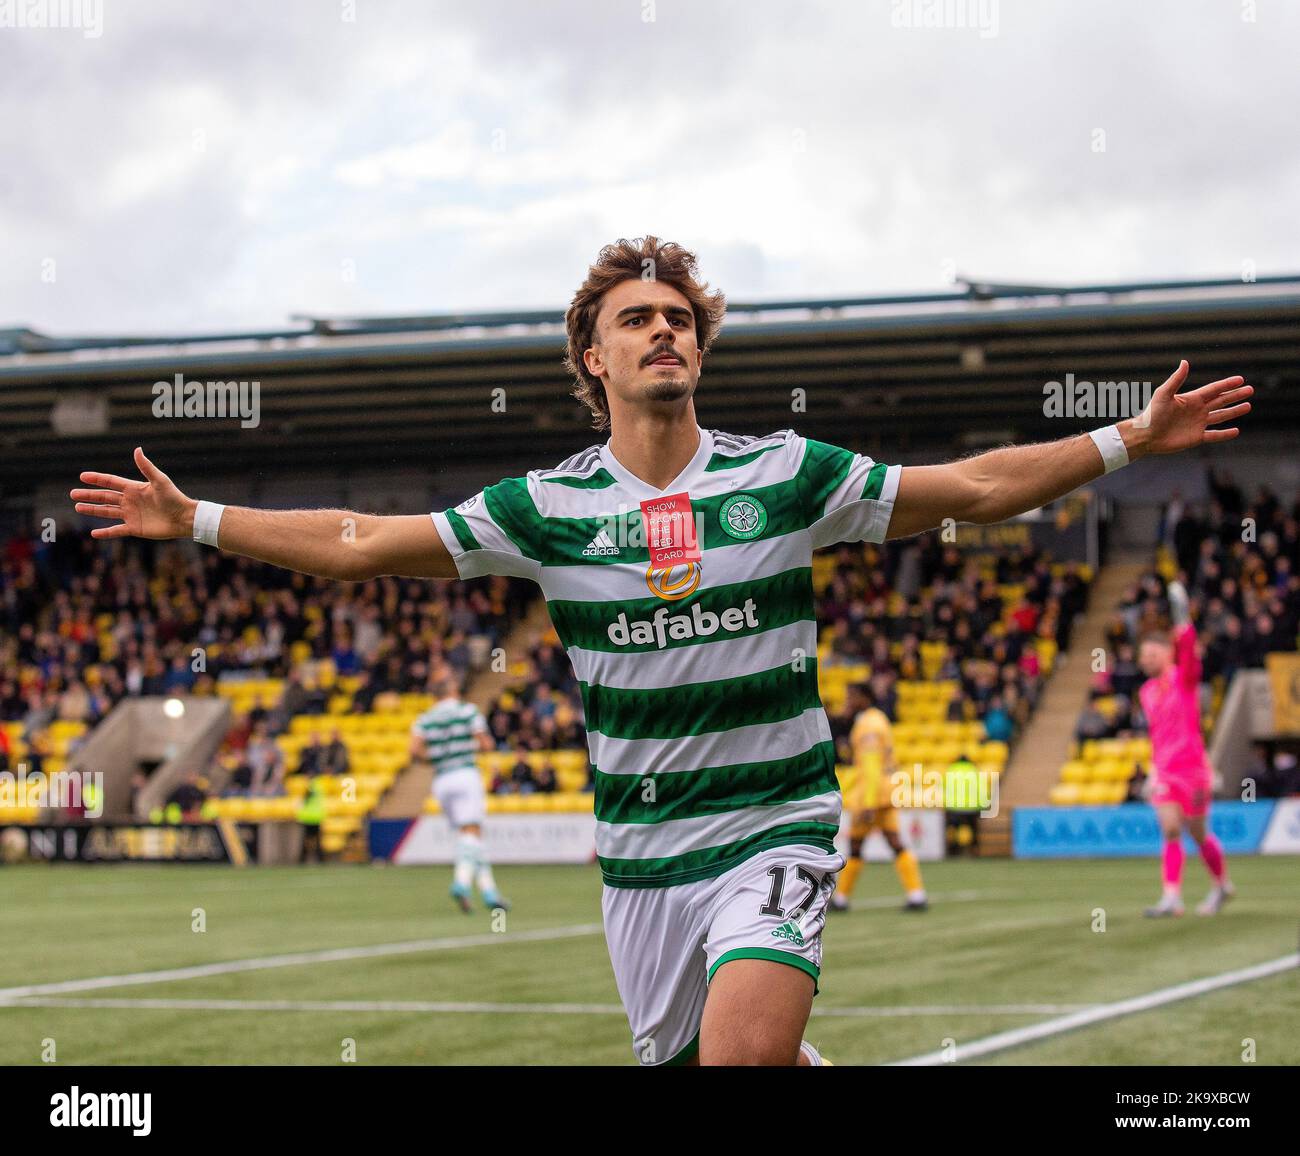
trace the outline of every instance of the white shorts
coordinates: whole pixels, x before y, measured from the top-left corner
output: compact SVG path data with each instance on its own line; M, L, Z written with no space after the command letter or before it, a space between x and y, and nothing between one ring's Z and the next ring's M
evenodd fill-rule
M486 815L486 801L481 776L478 770L466 768L437 774L433 777L432 792L453 827L482 824Z
M629 1019L635 1054L642 1065L681 1063L695 1056L708 983L720 965L735 958L773 959L802 969L818 981L822 956L821 935L837 872L845 865L843 857L812 846L782 846L760 853L716 878L670 887L637 889L604 887L602 902L606 939L618 989Z

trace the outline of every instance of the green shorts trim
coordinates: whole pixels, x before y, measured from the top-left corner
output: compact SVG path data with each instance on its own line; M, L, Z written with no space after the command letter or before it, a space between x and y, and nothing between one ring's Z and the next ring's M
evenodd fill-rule
M706 982L711 982L714 974L721 965L732 960L745 958L752 959L759 959L788 964L806 972L813 977L815 986L814 995L818 994L819 967L802 957L789 952L767 948L737 948L726 952L716 960L708 972Z

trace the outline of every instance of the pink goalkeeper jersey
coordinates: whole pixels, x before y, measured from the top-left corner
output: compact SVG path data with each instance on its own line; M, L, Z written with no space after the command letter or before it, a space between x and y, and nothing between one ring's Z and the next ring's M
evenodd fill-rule
M1175 660L1161 677L1149 679L1140 687L1139 696L1148 725L1152 746L1152 759L1156 775L1166 781L1174 780L1199 786L1211 777L1202 739L1199 702L1201 663L1196 651L1195 629L1189 622L1175 632Z

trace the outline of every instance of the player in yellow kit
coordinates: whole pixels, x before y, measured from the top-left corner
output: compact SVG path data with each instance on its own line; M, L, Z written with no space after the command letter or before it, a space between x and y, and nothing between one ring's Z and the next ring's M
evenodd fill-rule
M855 719L850 736L857 779L845 793L844 808L851 814L850 851L846 865L839 873L837 888L831 900L830 910L848 911L850 895L864 863L862 856L863 845L873 829L879 830L893 851L895 868L906 894L905 911L918 912L928 909L928 901L915 853L906 847L900 839L898 813L891 798L890 775L894 768L892 727L887 716L876 704L874 694L868 684L854 684L848 688L848 706Z

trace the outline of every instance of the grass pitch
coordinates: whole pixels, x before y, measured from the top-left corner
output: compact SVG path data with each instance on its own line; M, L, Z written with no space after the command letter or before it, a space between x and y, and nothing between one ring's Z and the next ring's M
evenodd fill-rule
M465 917L447 900L448 868L341 866L234 869L202 866L84 866L54 864L0 867L0 1064L39 1064L45 1040L54 1040L58 1062L72 1064L337 1064L349 1046L361 1064L633 1064L631 1041L601 933L599 873L591 867L504 867L497 877L515 907L500 930L486 911ZM1159 893L1155 861L956 861L923 865L933 907L924 915L904 915L893 869L872 863L860 878L853 912L831 918L825 937L824 972L807 1035L838 1065L890 1062L969 1043L1006 1031L1287 956L1298 949L1297 862L1287 857L1239 857L1230 863L1239 894L1218 918L1199 918L1191 910L1206 888L1203 868L1189 859L1185 883L1189 914L1178 920L1145 921L1140 910ZM1250 1040L1259 1064L1300 1064L1300 976L1296 969L995 1052L974 1063L1239 1065ZM148 973L208 966L200 975L149 976Z

